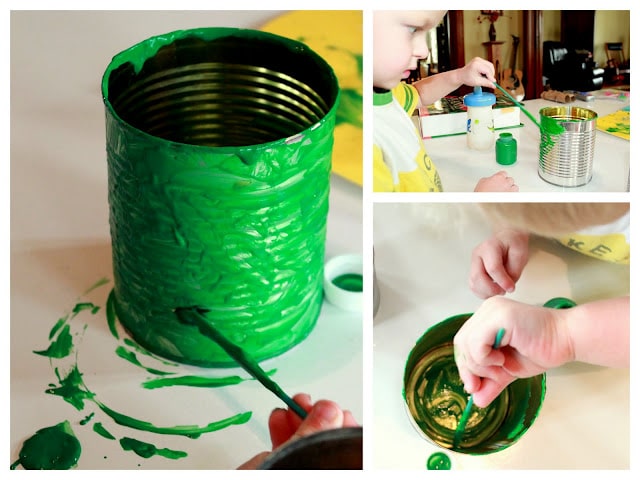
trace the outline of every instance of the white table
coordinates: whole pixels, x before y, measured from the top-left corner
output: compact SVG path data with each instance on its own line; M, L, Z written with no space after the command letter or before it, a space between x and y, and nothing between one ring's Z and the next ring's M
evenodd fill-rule
M102 12L28 11L11 13L11 37L11 391L10 460L15 460L23 442L39 429L69 420L83 447L78 469L231 469L271 446L266 421L272 409L285 405L255 380L220 389L176 387L148 391L139 385L150 375L114 354L118 343L109 333L103 308L113 281L85 296L81 294L103 276L113 280L108 215L104 114L100 88L101 77L113 55L150 36L166 32L209 25L256 28L280 12L226 11ZM316 327L308 338L286 354L262 363L264 370L277 369L274 378L289 395L306 391L315 400L326 397L351 410L359 422L363 421L362 392L362 314L342 311L325 302ZM80 412L60 397L44 393L50 382L57 382L48 358L31 353L48 347L48 334L58 318L68 313L81 298L103 307L95 316L79 316L77 321L89 324L79 345L79 367L89 388L110 408L157 425L202 425L232 414L253 411L250 422L207 434L195 440L180 436L149 434L114 425L101 411L90 405ZM362 189L335 176L331 181L330 207L326 259L337 255L362 252ZM158 446L188 452L188 457L175 461L158 455L145 459L92 431L92 425L100 420L116 437L129 436ZM211 370L179 367L185 373L247 376L239 369ZM93 411L96 416L85 426L78 423Z
M415 469L424 472L428 455L442 450L421 437L409 421L402 394L404 369L408 355L415 343L430 326L454 315L473 312L482 303L467 287L471 249L489 235L489 227L480 218L475 204L431 204L374 204L373 231L375 266L380 293L380 307L374 319L373 338L373 456L374 468ZM501 452L482 456L473 456L446 451L455 469L630 469L630 386L629 369L609 369L578 363L571 363L548 372L546 397L538 417L527 433L515 444ZM579 303L629 293L629 268L589 258L547 240L532 239L529 263L510 298L539 305L556 296L568 297Z
M590 182L580 187L560 187L544 181L538 174L539 150L540 137L538 127L521 111L521 122L524 126L519 128L500 130L506 132L511 132L518 142L517 162L509 166L502 166L496 162L494 149L483 151L472 150L467 147L465 135L437 138L424 140L425 148L438 169L445 192L472 192L480 178L489 176L500 170L506 170L515 180L521 192L626 192L628 183L630 156L630 142L598 130L596 135L593 165L593 176ZM571 104L562 104L540 99L524 101L524 106L534 117L539 118L539 110L544 107L568 105L573 105L591 109L603 116L629 105L628 101L608 100L600 99L589 102L577 100Z

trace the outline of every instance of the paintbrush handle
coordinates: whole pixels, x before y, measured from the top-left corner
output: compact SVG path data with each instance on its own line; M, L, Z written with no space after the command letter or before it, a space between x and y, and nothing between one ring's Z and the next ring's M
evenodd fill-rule
M256 361L252 358L241 348L230 341L215 328L211 326L204 315L195 309L181 309L176 311L177 315L183 317L185 323L195 325L201 333L214 341L247 372L278 397L302 419L306 418L307 412L281 389L279 385L269 377Z
M519 105L521 109L530 120L541 130L541 126L537 119L528 111L513 97L509 94L507 90L506 90L498 84L499 83L494 82L494 85L503 93L513 102L517 105Z

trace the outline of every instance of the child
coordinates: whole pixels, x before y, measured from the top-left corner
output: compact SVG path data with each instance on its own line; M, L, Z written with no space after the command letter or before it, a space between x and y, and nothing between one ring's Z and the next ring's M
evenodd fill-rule
M554 309L528 305L501 297L507 292L512 292L527 262L529 233L557 239L570 248L592 256L617 263L629 264L629 203L524 204L509 203L505 204L482 204L485 211L498 227L494 235L474 249L471 262L470 285L473 292L481 298L488 298L458 332L454 339L455 355L461 379L478 407L485 407L510 383L518 378L529 377L571 361L578 361L610 367L627 367L629 363L629 296L591 302L568 309ZM505 334L498 349L491 348L499 328L505 328Z
M464 67L425 78L409 85L402 82L418 64L419 60L427 57L426 33L437 25L446 12L442 11L374 11L373 16L373 43L374 57L373 61L374 109L374 154L373 177L374 191L442 191L442 183L435 167L424 149L423 143L410 117L416 106L431 104L462 85L494 87L495 75L493 64L480 58L475 58ZM474 191L519 191L513 179L501 171L490 177L481 179Z
M354 427L359 426L350 411L341 409L336 403L328 400L322 400L312 403L309 394L297 394L292 398L309 413L303 421L290 409L277 408L271 413L268 423L273 451L289 443L321 431L346 427ZM239 470L257 469L272 452L262 452L240 466Z

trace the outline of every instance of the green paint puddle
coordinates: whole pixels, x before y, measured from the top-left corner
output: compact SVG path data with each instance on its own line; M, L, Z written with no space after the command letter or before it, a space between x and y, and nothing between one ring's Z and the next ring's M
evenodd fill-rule
M428 470L451 470L451 461L449 457L445 453L441 452L436 452L429 456L426 466Z
M363 292L363 279L362 274L348 273L340 275L332 280L332 283L342 290L353 292Z
M24 442L19 454L19 459L11 465L10 469L15 470L19 465L28 470L67 470L76 466L81 453L81 446L67 420L56 425L38 430L35 434Z

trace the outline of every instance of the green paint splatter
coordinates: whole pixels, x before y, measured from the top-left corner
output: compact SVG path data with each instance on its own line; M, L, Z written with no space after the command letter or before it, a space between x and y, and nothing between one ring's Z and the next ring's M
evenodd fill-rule
M79 422L81 425L85 425L91 421L95 414L95 412L92 412L82 420Z
M428 458L426 466L428 470L451 470L451 461L449 457L443 452L435 452Z
M11 465L10 469L15 470L19 464L26 470L67 470L76 466L81 453L81 446L67 420L56 425L38 430L35 434L24 442L19 454L19 459Z
M60 385L52 385L44 392L46 393L59 396L72 405L80 412L84 407L84 402L88 400L93 402L95 394L83 388L82 375L75 364L66 377L62 378L59 373L58 369L54 369Z
M151 444L127 437L123 437L119 442L123 449L127 451L133 451L138 455L144 458L149 458L155 455L163 456L163 457L171 459L177 459L186 457L187 453L183 451L173 450L166 448L158 448Z
M93 426L93 431L105 438L113 440L115 440L115 436L114 436L105 428L101 422L95 422Z
M115 311L115 294L113 288L109 294L106 304L106 314L108 326L110 331L114 338L119 339L119 335L117 331L116 322L117 317Z
M73 340L70 331L70 326L67 324L58 332L57 337L46 350L33 351L33 353L40 355L58 359L63 358L69 355L73 348Z

